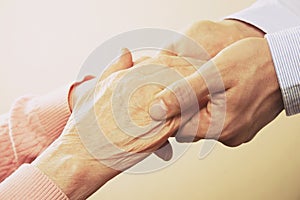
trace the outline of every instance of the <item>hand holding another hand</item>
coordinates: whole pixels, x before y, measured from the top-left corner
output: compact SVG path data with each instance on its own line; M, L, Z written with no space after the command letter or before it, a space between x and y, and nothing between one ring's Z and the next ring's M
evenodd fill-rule
M153 120L149 114L149 105L157 93L161 91L169 84L193 73L197 70L193 65L183 58L165 55L161 55L156 58L147 60L132 67L133 63L131 55L128 51L121 56L120 60L105 71L100 79L93 79L79 85L74 92L74 101L73 112L62 134L34 163L42 171L47 175L72 199L84 199L93 193L109 180L120 173L136 164L167 143L168 138L178 130L183 120L187 121L194 113L189 113L184 117L177 116L162 122ZM164 159L170 159L172 155L167 151Z
M237 42L223 50L196 72L186 78L197 96L199 101L209 96L205 104L201 103L200 108L199 116L195 116L183 129L176 137L177 141L188 142L205 138L209 138L216 139L229 146L236 146L249 141L254 137L256 133L274 119L283 109L283 103L276 75L268 45L266 40L261 38L249 38ZM182 89L186 87L186 81L180 80L170 86L158 95L152 105L156 105L158 101L164 103L159 107L167 114L159 115L164 112L152 113L152 117L158 120L160 119L171 118L180 114L180 109L185 109L192 105L190 101L179 102L175 95L180 96ZM223 127L219 132L215 132L214 125L223 122L218 120L218 116L225 114L225 119ZM200 125L198 129L196 138L193 137L194 133L189 130L193 125L193 120L200 120ZM221 84L216 81L219 76L223 79ZM216 118L212 118L213 112L217 113ZM227 113L222 113L224 109Z
M196 65L183 58L185 54L177 56L167 53L156 58L147 60L134 66L130 52L124 52L119 61L107 69L100 78L87 81L80 85L72 94L74 103L72 106L73 112L63 133L33 164L47 175L72 199L84 199L93 193L109 180L120 173L136 164L163 146L168 147L167 142L169 137L175 134L178 129L190 119L196 123L199 119L198 110L190 106L186 107L187 111L178 116L180 107L176 107L172 112L167 112L168 118L164 121L153 120L148 113L164 115L164 109L161 113L159 107L149 107L151 102L159 95L167 97L165 87L179 80L183 83L182 78L187 76L191 86L184 85L175 87L188 96L193 95L185 92L198 87L199 78L196 71L204 63L198 60ZM227 33L225 29L234 27L223 22L218 24L204 22L205 26L196 24L188 31L188 36L192 37L209 51L209 55L213 56L225 46L245 36L238 35L228 38L223 36ZM201 94L197 92L195 97L183 102L183 106L195 100L200 102L200 128L194 123L190 128L187 123L181 131L183 138L187 135L184 131L188 129L188 137L193 137L197 131L197 138L201 138L209 123L209 111L204 107L210 103L204 88ZM199 29L208 37L213 37L214 40L203 37L198 38L194 31ZM160 156L167 160L171 158L170 151L165 151L165 155ZM174 102L170 101L165 108L171 108ZM213 27L222 28L217 32ZM203 124L203 112L206 118ZM209 40L215 42L209 43L204 43ZM193 58L187 52L186 56ZM212 30L212 34L206 34ZM166 104L166 99L162 98ZM217 37L220 33L224 34Z
M91 77L87 77L84 82L72 89L71 98L72 108L73 112L61 136L53 143L32 163L44 173L71 199L85 199L96 191L100 187L113 177L119 173L119 171L110 168L102 164L90 154L88 150L83 144L76 128L76 123L81 123L78 119L76 120L77 113L79 108L76 107L79 100L83 98L78 90L82 91L86 91L86 95L87 95L93 92L97 80ZM132 67L133 64L131 54L124 52L124 53L117 62L109 67L103 74L102 79L104 79L116 71L126 69ZM86 131L94 131L88 129L92 127L87 127Z

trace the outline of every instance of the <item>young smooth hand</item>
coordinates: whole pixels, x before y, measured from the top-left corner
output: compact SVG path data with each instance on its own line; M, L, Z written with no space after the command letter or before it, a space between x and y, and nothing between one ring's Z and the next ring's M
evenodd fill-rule
M195 58L195 59L208 60L212 58L221 51L221 50L237 41L250 37L258 37L262 38L264 36L264 32L253 26L244 22L236 20L228 20L230 19L216 22L212 21L200 21L195 23L187 29L183 37L176 40L166 47L166 50L162 51L162 54L173 55ZM193 45L189 39L191 39L195 42L196 46Z
M266 40L262 38L247 38L239 41L224 49L196 72L188 77L168 86L165 90L157 94L156 98L151 105L161 110L150 114L156 120L168 119L178 115L193 105L190 96L184 91L188 83L193 89L192 93L196 94L200 103L199 116L194 116L175 138L181 142L190 142L205 138L216 139L229 146L236 146L249 141L256 135L256 133L270 122L283 110L283 104L280 90L268 45ZM200 122L196 135L190 131L195 120ZM184 94L183 101L176 98Z

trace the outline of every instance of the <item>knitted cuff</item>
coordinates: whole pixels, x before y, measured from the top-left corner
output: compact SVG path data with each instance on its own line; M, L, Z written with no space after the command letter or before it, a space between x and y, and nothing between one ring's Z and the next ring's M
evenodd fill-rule
M14 144L15 153L20 164L27 162L29 163L54 141L62 132L71 113L70 110L68 101L69 87L60 89L43 96L24 96L18 99L14 104L10 112L9 126L10 130L10 135Z
M68 200L68 197L44 174L40 170L35 167L28 164L24 164L16 171L9 177L3 182L0 185L0 199L12 200L19 199L33 199L54 200Z
M0 166L0 182L1 182L14 171L16 170L16 165L17 161L16 156L14 153L13 142L10 137L9 132L8 122L9 116L8 114L4 115L1 115L0 118L0 161L1 159Z

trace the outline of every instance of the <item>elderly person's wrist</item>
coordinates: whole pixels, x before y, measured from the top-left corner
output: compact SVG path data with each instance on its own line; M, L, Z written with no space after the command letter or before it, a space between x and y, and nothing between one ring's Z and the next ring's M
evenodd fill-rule
M64 139L60 138L52 144L44 153L35 160L32 164L40 170L52 180L70 199L85 199L95 192L104 184L115 176L120 173L120 172L110 168L104 165L99 161L91 156L80 142L81 141L72 141L72 144Z

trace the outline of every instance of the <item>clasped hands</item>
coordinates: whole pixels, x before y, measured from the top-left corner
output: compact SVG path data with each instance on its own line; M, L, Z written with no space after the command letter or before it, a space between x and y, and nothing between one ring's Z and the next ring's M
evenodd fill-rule
M180 142L190 142L205 138L216 139L229 146L236 146L251 140L257 132L276 117L283 110L283 104L272 60L266 40L262 38L263 33L251 26L238 21L229 20L221 22L202 22L194 24L187 32L187 36L191 37L209 53L197 56L187 50L183 58L175 45L183 45L179 42L173 45L172 52L163 52L156 57L138 61L134 64L130 51L124 51L118 62L108 68L99 79L87 81L76 88L74 94L74 106L73 113L62 135L33 163L47 175L72 199L84 199L93 193L109 180L124 170L134 165L163 146L168 146L167 141L180 127L180 131L176 135L176 140ZM149 81L153 80L164 79L168 87L157 84L140 85L134 90L130 90L131 85L135 85L141 77ZM218 121L218 112L225 111L224 120ZM222 130L214 129L214 123L222 123ZM215 76L221 78L223 84L214 83ZM160 156L167 160L171 155L163 152ZM196 59L198 64L194 66L187 58ZM183 77L170 75L175 72ZM211 84L212 90L208 88L207 81ZM193 113L195 104L197 108L197 113ZM212 117L215 111L217 118ZM213 58L205 63L209 57ZM49 162L53 168L49 169ZM153 66L154 69L145 67ZM189 95L196 97L191 99Z

